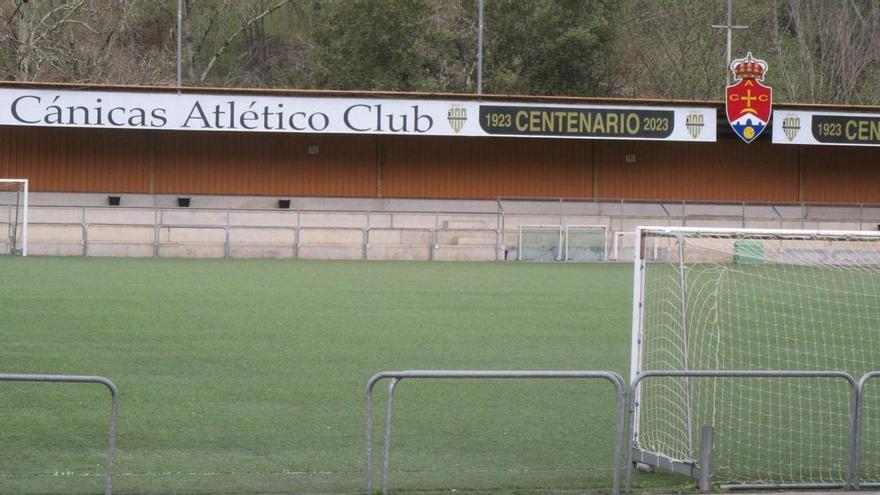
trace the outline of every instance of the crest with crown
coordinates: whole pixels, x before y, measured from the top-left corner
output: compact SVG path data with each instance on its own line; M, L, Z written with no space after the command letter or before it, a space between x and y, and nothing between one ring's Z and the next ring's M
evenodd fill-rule
M750 51L745 58L737 59L731 62L730 69L737 80L748 79L754 79L762 82L768 67L767 63L763 60L757 59L753 57Z
M737 82L727 86L725 108L727 118L735 134L748 143L757 138L769 124L772 113L772 88L762 83L769 65L763 60L757 59L750 52L743 58L734 60L729 67Z

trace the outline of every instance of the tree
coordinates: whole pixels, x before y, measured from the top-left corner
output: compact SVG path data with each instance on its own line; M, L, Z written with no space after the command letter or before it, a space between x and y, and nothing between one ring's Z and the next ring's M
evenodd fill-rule
M183 0L183 82L193 86L280 87L476 93L477 89L477 0ZM726 0L485 0L483 93L641 97L706 100L722 100L727 70L724 31L710 27L726 19ZM175 84L178 0L7 0L0 5L0 77L10 80L116 84ZM775 90L775 101L880 104L880 3L876 0L734 0L734 22L749 25L749 30L734 32L734 56L750 51L770 64L767 81Z
M430 91L471 93L476 92L477 65L478 17L477 1L471 0L449 0L432 2L432 9L429 14L427 28L423 33L422 45L427 64L421 88Z
M421 49L420 39L428 27L427 17L430 11L426 0L350 0L318 3L318 26L315 33L315 47L312 60L314 67L314 83L319 87L342 89L415 90L420 89L428 64L428 58Z
M94 83L168 83L174 54L164 49L164 29L160 29L157 44L150 44L151 28L157 25L149 17L153 15L167 16L161 7L165 3L103 2L80 0L47 0L41 1L13 0L0 7L3 20L2 44L4 76L8 79Z
M216 70L219 64L227 63L217 78L222 80L236 73L232 80L247 80L255 85L260 85L272 76L265 73L270 59L270 42L266 27L266 21L273 13L293 4L291 0L231 0L209 1L183 0L183 13L182 48L186 80L191 84L204 85ZM236 70L241 66L248 67L251 76ZM274 39L279 44L284 44L280 39Z
M708 2L689 0L629 0L622 6L619 20L615 23L614 50L610 57L614 67L612 82L616 94L629 97L708 100L722 98L726 76L726 50L724 33L710 27L725 19L725 10L721 1Z
M604 82L606 76L608 51L613 33L610 20L616 14L617 2L612 0L538 0L527 2L516 0L493 0L486 3L484 87L486 92L561 95L599 95L609 91Z
M880 4L874 0L853 0L837 2L818 0L774 0L770 34L779 87L787 101L842 103L879 103L880 91L877 85L880 68Z

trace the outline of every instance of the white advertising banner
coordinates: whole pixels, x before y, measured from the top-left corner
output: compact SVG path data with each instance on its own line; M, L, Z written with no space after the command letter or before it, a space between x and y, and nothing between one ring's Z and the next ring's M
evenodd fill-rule
M543 104L441 100L203 94L189 94L0 88L0 125L170 130L357 134L383 134L445 136L508 136L595 139L625 139L712 142L716 141L716 110L711 107L669 107Z
M777 110L774 116L772 142L779 144L800 144L850 146L880 146L880 114L866 114L826 112L793 111Z

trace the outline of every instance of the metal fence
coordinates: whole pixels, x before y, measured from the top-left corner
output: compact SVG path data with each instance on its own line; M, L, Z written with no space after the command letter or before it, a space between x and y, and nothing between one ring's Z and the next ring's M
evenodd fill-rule
M650 378L718 378L775 379L782 378L805 379L828 379L845 381L850 390L846 462L844 482L839 484L763 485L725 485L725 488L821 488L825 489L840 488L857 490L866 486L877 486L873 483L865 483L860 480L860 469L862 462L861 437L864 433L861 429L861 419L864 414L862 396L866 384L873 379L880 377L880 370L863 375L857 382L849 373L839 371L741 370L656 370L640 372L628 387L619 375L613 372L595 371L496 371L412 370L380 372L369 379L366 388L366 492L372 495L374 478L373 433L373 391L376 385L383 380L389 380L385 413L382 458L381 490L384 495L389 489L392 420L395 388L403 379L537 379L567 378L580 379L606 379L614 385L617 399L617 441L614 447L612 493L618 493L622 490L620 476L624 476L622 487L623 493L631 493L632 471L635 450L632 441L636 418L635 403L640 382ZM711 469L705 459L690 467L689 475L701 478L701 487L705 487L711 473L700 471L704 468ZM627 455L622 455L623 449L627 449Z
M652 370L638 373L630 385L630 398L628 439L634 438L638 385L645 379L654 377L677 378L792 378L798 379L813 378L824 378L845 380L851 389L848 434L848 450L845 479L845 483L841 485L821 485L809 484L785 486L743 485L730 485L726 488L843 488L858 488L858 425L860 384L848 373L839 371L792 371L706 370ZM631 488L632 470L626 469L625 489L628 494ZM634 459L635 444L628 449L627 466L632 466ZM701 472L693 465L691 475L707 475Z
M382 494L387 494L389 481L392 413L395 386L403 379L602 379L610 381L615 389L617 404L617 414L615 444L613 456L613 483L612 494L617 495L620 490L621 449L625 441L624 437L626 408L626 385L622 378L614 372L600 371L460 371L438 370L413 370L409 371L389 371L376 374L368 382L366 388L366 494L373 494L373 407L372 392L375 385L382 380L389 379L383 441L383 454L381 484Z
M854 457L853 463L852 484L853 489L858 490L864 486L876 487L879 483L865 483L862 479L862 436L864 432L864 392L866 384L876 378L880 377L880 371L873 371L863 375L858 382L857 387L858 402L857 409L855 431L855 444L852 449Z
M382 493L386 495L389 485L392 423L395 387L404 379L597 379L610 381L614 388L617 408L613 463L612 494L621 492L621 475L625 476L623 483L623 491L630 494L634 456L631 440L636 426L635 403L640 382L650 378L744 378L748 379L775 378L814 379L821 378L845 381L850 388L847 451L845 482L840 485L800 485L813 488L850 488L855 490L876 484L862 482L860 475L862 463L862 420L865 414L863 396L866 385L880 375L880 371L867 372L857 381L848 373L839 371L709 370L652 370L639 373L628 386L617 373L605 371L485 371L463 370L411 370L380 372L371 377L366 386L366 492L372 495L374 478L373 433L373 390L381 380L389 380L384 421L381 484ZM5 374L0 374L0 381L13 382L86 383L102 384L111 392L111 413L108 440L105 494L112 495L112 489L117 436L118 390L111 380L98 376L24 374ZM739 485L734 488L780 488L779 486ZM709 476L700 472L701 466L694 466L691 474Z
M271 257L300 257L321 256L320 249L354 259L443 259L516 260L520 225L607 225L609 246L618 243L610 258L620 258L631 246L631 240L615 234L633 231L636 225L703 226L843 229L848 230L874 230L880 223L880 205L841 205L709 203L619 200L517 199L500 198L493 201L392 200L383 209L349 208L355 204L338 198L321 206L286 209L252 208L199 208L155 206L31 206L31 244L37 243L35 254L152 256ZM390 231L406 233L414 241L398 243L396 249L387 249L381 238ZM332 231L331 242L314 241L318 231ZM186 254L186 248L202 249L201 254ZM0 240L0 251L9 248ZM470 256L458 253L471 250Z
M107 453L107 470L105 486L105 495L112 495L112 486L116 445L118 402L118 390L112 381L104 377L96 376L62 375L18 374L0 374L0 381L15 382L40 382L63 383L90 383L101 384L108 388L111 394L111 415L109 431L109 443Z

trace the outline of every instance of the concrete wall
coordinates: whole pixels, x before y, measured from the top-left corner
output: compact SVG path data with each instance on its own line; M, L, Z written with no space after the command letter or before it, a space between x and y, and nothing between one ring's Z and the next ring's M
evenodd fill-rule
M488 261L516 259L519 227L538 225L607 225L607 246L609 259L632 259L632 231L639 225L855 230L877 230L880 223L880 206L789 205L533 200L476 201L297 198L289 210L260 204L260 208L245 208L257 200L250 197L194 197L191 209L176 207L176 198L143 195L131 198L118 207L102 206L107 197L84 194L34 193L29 210L29 255L157 257L259 258ZM0 232L9 233L9 210L0 206ZM9 236L1 236L0 252L9 252ZM209 209L198 205L219 206Z

